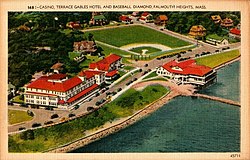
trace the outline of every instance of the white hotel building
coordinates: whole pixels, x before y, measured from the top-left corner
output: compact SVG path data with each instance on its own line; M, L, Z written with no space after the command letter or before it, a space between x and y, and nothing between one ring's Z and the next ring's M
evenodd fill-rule
M112 77L117 74L117 70L120 66L121 62L121 57L114 54L112 54L98 62L90 64L90 69L88 70L82 71L76 76L72 78L68 78L66 74L53 74L41 77L32 82L26 86L25 93L25 104L31 104L42 106L48 106L55 107L63 109L70 109L79 102L84 100L99 91L99 85L105 82L107 77Z

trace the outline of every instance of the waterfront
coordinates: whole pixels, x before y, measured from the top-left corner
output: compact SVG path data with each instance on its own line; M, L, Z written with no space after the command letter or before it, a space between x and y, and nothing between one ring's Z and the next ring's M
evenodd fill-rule
M203 99L192 99L189 97L179 97L172 100L161 108L149 116L139 121L133 125L119 132L97 141L72 152L82 153L87 152L102 152L106 153L113 152L236 152L240 151L240 108L221 103ZM218 71L218 83L202 91L204 93L229 98L233 100L239 100L239 75L240 62L236 62Z

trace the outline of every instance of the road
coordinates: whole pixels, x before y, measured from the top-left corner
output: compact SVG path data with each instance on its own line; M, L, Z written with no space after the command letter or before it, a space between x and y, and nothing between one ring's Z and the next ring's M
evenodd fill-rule
M149 69L154 69L174 59L177 59L176 55L175 57L162 59L160 60L155 59L148 61L139 61L131 60L131 64L129 64L130 66L137 67L141 68L143 71L132 75L132 76L112 87L109 90L102 93L97 97L93 97L91 101L84 102L77 110L70 110L72 111L64 110L58 110L50 111L42 109L30 109L29 107L29 110L33 111L35 115L33 119L31 121L19 124L13 125L9 125L8 128L8 133L17 131L21 127L25 127L26 129L31 128L32 124L35 123L41 123L43 126L46 121L60 122L63 117L68 119L68 115L71 113L75 114L77 116L88 112L87 109L90 106L96 108L95 103L101 99L104 99L106 96L106 92L110 92L117 91L118 87L124 89L127 83L135 78L139 79L142 75L143 72ZM196 53L197 54L201 54L203 52L209 52L214 53L216 49L217 51L218 49L221 53L223 47L217 47L201 42L200 41L198 47L195 48L183 55L182 54L182 58L186 57L190 57L194 58ZM156 26L152 24L147 24L147 23L142 25L149 27L156 30L168 35L170 35L181 39L186 40L192 43L197 43L197 41L190 38L171 31L165 30L161 31L158 26ZM229 45L230 49L239 48L240 46L240 42ZM10 106L7 108L12 109L20 109L26 111L27 111L27 108L23 108L18 106ZM51 119L51 115L55 114L55 113L59 115L59 118L53 119ZM145 64L149 64L146 68Z

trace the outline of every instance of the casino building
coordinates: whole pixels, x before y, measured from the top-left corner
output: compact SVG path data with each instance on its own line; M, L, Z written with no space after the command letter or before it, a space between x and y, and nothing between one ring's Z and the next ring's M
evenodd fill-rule
M167 63L157 69L156 73L159 75L163 76L168 77L172 80L177 84L191 84L197 86L198 88L202 88L216 81L217 74L216 71L209 67L201 65L197 65L195 60L192 59L180 62L174 60Z

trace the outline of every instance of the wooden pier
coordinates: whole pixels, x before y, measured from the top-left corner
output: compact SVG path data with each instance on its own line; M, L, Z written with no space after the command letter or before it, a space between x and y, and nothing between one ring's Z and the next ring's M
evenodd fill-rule
M208 99L221 102L224 103L237 106L240 107L241 107L240 103L232 100L219 97L206 95L202 94L193 94L192 96L205 98Z

